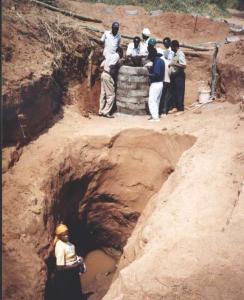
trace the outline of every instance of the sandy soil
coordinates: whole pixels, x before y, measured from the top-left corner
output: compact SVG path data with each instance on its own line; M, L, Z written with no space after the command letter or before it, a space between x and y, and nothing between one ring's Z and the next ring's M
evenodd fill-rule
M169 115L158 123L149 123L146 117L119 115L110 120L86 113L82 115L81 111L97 112L100 88L99 75L92 89L87 89L86 73L79 79L71 76L67 84L66 97L72 105L63 106L62 114L35 139L17 151L14 147L5 149L7 163L3 177L3 256L5 260L3 284L5 299L33 299L33 290L37 299L43 299L47 270L45 260L50 254L50 244L54 233L55 211L63 186L78 179L83 189L77 191L85 197L96 189L101 193L109 191L124 200L117 215L103 210L106 205L96 207L97 220L112 218L124 221L125 204L140 212L141 216L125 248L111 287L104 300L210 299L239 300L244 299L244 258L243 254L244 240L244 184L244 149L243 54L243 42L221 46L218 65L220 75L219 94L232 103L216 101L193 111L186 110L181 116ZM27 10L6 0L3 39L4 67L4 92L15 104L20 102L18 96L27 93L26 100L35 100L38 93L46 88L37 85L36 94L31 94L33 82L45 76L52 77L54 54L43 40L35 16L45 21L58 20L57 14L32 6ZM121 6L109 8L102 4L90 4L59 0L59 4L75 11L102 19L104 23L95 26L106 30L115 19L121 21L121 33L134 35L140 33L141 29L149 24L153 34L158 38L168 35L183 42L193 43L223 41L228 34L228 24L199 17L195 34L193 30L195 20L193 16L168 13L154 18L141 8L133 6ZM186 105L196 100L198 83L203 80L209 81L211 54L193 54L189 52L188 57L190 64L187 70ZM114 233L120 232L123 246L137 221L137 217L123 227L116 223ZM85 47L82 53L87 58L90 33L80 28ZM60 22L67 26L78 28L80 23L67 17L60 17ZM77 199L63 205L63 212L77 209L68 203L77 204ZM97 65L102 50L99 46L95 57ZM127 16L126 11L137 10L137 16ZM118 237L114 235L110 242L119 241ZM134 190L127 197L128 186ZM140 169L142 161L147 170ZM105 241L106 230L100 240ZM101 300L96 294L93 299ZM40 80L44 85L48 87L45 81ZM18 88L16 97L13 91ZM94 74L98 69L94 65ZM6 107L14 103L5 103ZM89 187L90 177L93 181ZM44 92L41 101L45 100Z
M38 244L38 237L42 239L41 248L48 242L42 232L38 232L38 227L29 228L29 222L38 224L37 220L43 213L38 208L43 192L36 190L44 178L51 178L59 168L60 158L66 154L73 141L81 140L80 147L85 146L87 142L82 142L83 136L112 136L125 129L139 128L150 129L169 134L189 134L198 138L194 146L183 155L174 173L157 194L153 196L148 206L144 211L138 225L127 246L120 266L121 272L105 299L142 299L146 295L147 299L158 299L158 294L167 295L168 299L174 299L175 295L187 295L187 299L196 299L196 295L203 295L209 291L202 290L203 286L197 284L199 272L205 287L206 281L212 280L210 285L218 287L209 293L227 300L230 294L232 299L241 299L243 292L240 282L243 277L241 251L244 244L242 231L243 221L242 197L243 165L243 140L242 136L244 124L239 105L233 105L226 103L214 103L202 108L199 113L187 112L177 117L173 115L155 124L148 122L145 117L118 116L112 120L96 117L89 119L83 118L75 107L67 107L62 120L36 141L25 147L19 161L3 178L3 184L5 201L3 206L4 214L3 220L5 237L4 248L6 255L11 252L21 256L18 244L30 240L36 235L30 248L25 253L33 255ZM4 283L9 299L15 299L15 292L9 285L9 280L17 270L12 275L8 266L8 281ZM230 273L235 272L235 276L231 276L232 280L226 275L219 281L219 273L226 272L227 266ZM26 220L17 230L16 221L25 216ZM171 287L178 285L176 289L168 288L164 289L159 281ZM40 258L34 255L38 267ZM230 284L235 286L235 290L229 290ZM29 207L27 211L23 210L26 203ZM96 140L93 147L100 147ZM21 201L17 199L15 195L21 195ZM22 213L18 215L16 209L21 209ZM35 205L33 197L39 200ZM179 278L185 278L183 284ZM45 270L41 268L36 274ZM205 251L201 251L204 243ZM134 260L133 264L125 265ZM64 166L68 163L65 158ZM217 264L221 259L221 265ZM25 283L29 281L25 277Z

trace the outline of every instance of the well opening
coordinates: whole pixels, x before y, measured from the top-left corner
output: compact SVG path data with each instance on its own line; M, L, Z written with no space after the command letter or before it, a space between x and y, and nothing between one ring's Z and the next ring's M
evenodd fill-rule
M83 293L91 293L90 299L101 299L109 289L117 263L130 236L141 214L151 197L158 192L162 185L173 171L182 153L193 145L195 138L191 136L165 135L149 130L137 130L127 130L112 138L111 142L107 148L107 154L103 161L103 166L94 173L94 168L92 164L86 174L79 178L66 182L56 194L56 199L52 207L53 228L61 221L68 225L70 232L70 240L76 246L77 254L83 256L87 265L87 273L81 276ZM56 261L50 258L47 261L48 274L46 300L54 299L51 289L52 274Z

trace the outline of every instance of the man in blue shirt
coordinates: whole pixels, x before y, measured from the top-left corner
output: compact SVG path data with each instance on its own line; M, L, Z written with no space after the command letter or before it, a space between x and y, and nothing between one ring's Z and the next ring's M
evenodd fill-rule
M164 61L160 58L162 54L158 54L156 49L153 47L156 45L156 41L154 38L150 38L149 42L148 43L148 53L149 51L148 57L152 62L153 64L149 71L150 86L149 93L149 98L148 103L150 114L151 114L150 121L156 122L160 122L159 115L159 106L160 100L162 93L163 87L163 83L165 70L165 66Z

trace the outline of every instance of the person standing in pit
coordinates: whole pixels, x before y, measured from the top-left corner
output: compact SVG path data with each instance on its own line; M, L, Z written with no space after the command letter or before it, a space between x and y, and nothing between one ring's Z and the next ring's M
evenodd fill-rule
M120 65L120 60L123 56L123 49L119 47L114 54L107 55L105 59L102 63L101 65L104 69L102 74L101 77L101 89L100 100L98 116L103 116L109 118L113 118L115 117L111 115L111 112L115 102L115 86L117 79L118 70Z
M184 53L180 50L180 46L178 40L174 40L171 42L171 46L173 53L174 51L174 55L169 65L170 69L170 74L172 99L172 103L170 103L171 109L175 109L179 112L184 111L184 106L185 84L185 75L186 61Z
M56 295L55 299L64 300L82 300L82 295L80 279L79 273L85 273L85 267L83 262L83 258L76 255L75 246L69 242L69 235L68 228L65 224L61 224L55 229L56 236L54 241L56 262L56 270L57 268L56 277Z
M101 41L104 42L104 48L103 55L105 59L106 57L106 56L111 54L115 54L118 47L120 47L121 40L121 36L119 32L119 23L117 22L113 22L112 25L111 31L105 31L101 38Z
M156 48L155 50L156 41L154 38L150 38L149 42L148 43L148 53L149 51L148 57L151 61L153 64L149 71L150 86L149 91L149 98L148 103L149 109L151 116L148 120L158 122L159 120L159 105L162 93L163 87L163 83L165 70L165 66L164 61L160 58L162 54L158 54Z

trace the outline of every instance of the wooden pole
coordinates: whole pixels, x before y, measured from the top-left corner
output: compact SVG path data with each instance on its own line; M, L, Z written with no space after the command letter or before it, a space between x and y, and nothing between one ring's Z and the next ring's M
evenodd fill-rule
M37 0L31 0L31 2L33 2L50 10L54 11L59 12L67 16L68 16L79 19L80 20L85 21L98 23L102 23L102 20L97 19L88 17L86 16L79 15L72 12L67 11L63 9L58 8L48 4L41 2Z
M213 100L216 96L216 89L218 73L217 72L217 56L219 48L219 43L218 45L216 42L215 49L213 56L213 61L211 71L212 75L211 88L211 97Z
M194 34L196 31L196 27L198 19L198 15L197 14L195 18L194 31L193 30Z
M192 50L199 51L208 51L213 50L213 47L207 47L191 45L191 44L180 43L180 47L185 48L194 49ZM104 31L96 28L94 27L89 26L85 25L81 25L82 28L99 33L104 33ZM121 37L129 40L133 40L134 36L132 36L121 34ZM158 45L159 44L163 44L164 43L160 40L157 40ZM95 41L95 38L94 39Z
M90 90L91 89L92 83L92 59L94 52L94 50L93 47L88 57L88 71L87 86ZM92 47L94 46L92 42Z

